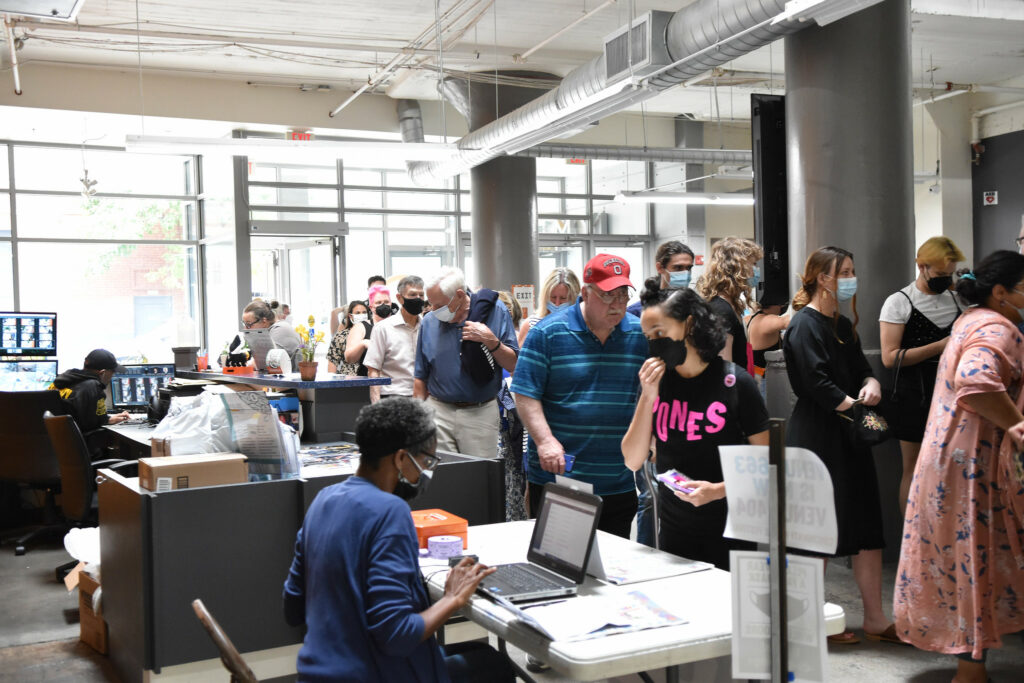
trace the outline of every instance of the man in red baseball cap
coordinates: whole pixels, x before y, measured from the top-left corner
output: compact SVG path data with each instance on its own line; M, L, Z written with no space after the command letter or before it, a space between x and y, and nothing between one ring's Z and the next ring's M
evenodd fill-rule
M625 467L620 443L629 425L639 386L638 371L648 355L648 345L637 317L625 314L631 286L629 265L623 258L609 254L597 254L584 267L580 300L572 307L540 320L525 338L511 386L522 419L530 435L528 473L531 514L536 515L544 484L560 474L590 483L603 502L598 529L628 538L637 506L637 496L633 474Z

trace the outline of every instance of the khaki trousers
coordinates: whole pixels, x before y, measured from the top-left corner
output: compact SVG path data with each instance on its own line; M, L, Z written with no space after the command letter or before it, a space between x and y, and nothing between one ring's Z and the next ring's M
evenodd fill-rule
M499 428L499 414L496 400L492 400L480 406L459 408L452 404L443 402L431 396L426 401L435 410L438 435L438 448L442 450L489 459L496 459Z

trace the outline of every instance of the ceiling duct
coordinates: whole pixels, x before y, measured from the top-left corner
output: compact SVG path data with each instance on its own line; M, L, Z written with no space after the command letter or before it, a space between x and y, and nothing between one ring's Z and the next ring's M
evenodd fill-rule
M655 96L662 91L803 28L820 15L831 21L881 0L701 0L673 13L649 12L607 37L602 54L566 75L558 87L489 124L467 134L457 142L458 151L451 160L409 163L409 175L415 183L423 184L459 174L502 154L513 154L556 137ZM632 69L622 69L623 55L646 56L646 61L633 60ZM609 75L608 66L619 69Z

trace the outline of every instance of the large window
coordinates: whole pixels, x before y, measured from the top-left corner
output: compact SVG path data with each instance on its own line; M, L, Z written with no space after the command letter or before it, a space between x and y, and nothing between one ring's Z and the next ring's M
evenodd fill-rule
M198 301L198 240L201 228L195 157L135 155L114 149L12 142L0 148L4 153L0 180L0 294L0 307L28 311L56 311L58 315L58 358L62 368L79 367L90 349L106 347L124 362L165 362L173 359L172 347L199 344L201 316ZM96 181L87 195L83 179ZM6 173L13 161L13 174Z

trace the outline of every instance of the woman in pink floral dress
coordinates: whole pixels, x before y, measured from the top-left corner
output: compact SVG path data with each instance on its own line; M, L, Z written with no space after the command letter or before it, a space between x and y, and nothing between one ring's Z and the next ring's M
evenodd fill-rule
M1020 408L1024 351L1024 255L1001 250L985 258L972 273L964 274L956 285L957 293L973 306L958 319L941 358L929 418L908 501L894 600L895 621L899 637L919 648L956 655L959 659L955 683L985 683L985 650L1001 646L1001 635L1024 629L1024 567L1018 560L1024 537L1021 520L1006 512L1008 499L1020 494L1019 490L1007 492L1000 485L999 449L1007 430L1018 445L1024 422Z

